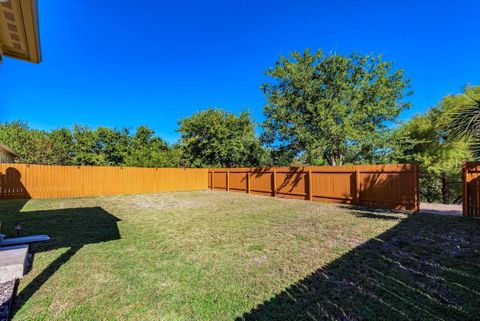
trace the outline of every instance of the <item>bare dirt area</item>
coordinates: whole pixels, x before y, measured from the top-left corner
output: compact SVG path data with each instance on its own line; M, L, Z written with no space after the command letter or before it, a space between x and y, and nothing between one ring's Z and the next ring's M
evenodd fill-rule
M452 204L430 203L421 203L420 206L420 212L423 213L433 214L444 215L458 216L462 216L462 205L460 204Z

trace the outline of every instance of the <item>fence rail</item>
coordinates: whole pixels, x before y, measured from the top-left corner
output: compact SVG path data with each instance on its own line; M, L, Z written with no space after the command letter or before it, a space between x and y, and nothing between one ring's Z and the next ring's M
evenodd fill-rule
M208 169L162 168L109 167L83 166L57 166L14 164L0 164L0 199L31 198L59 198L127 194L154 193L158 192L198 190L207 189Z
M413 211L419 211L419 193L418 166L411 164L399 164L397 165L369 165L347 166L313 166L294 168L285 167L267 168L224 168L210 169L208 176L208 185L210 189L250 193L268 196L353 204L377 208L399 209Z

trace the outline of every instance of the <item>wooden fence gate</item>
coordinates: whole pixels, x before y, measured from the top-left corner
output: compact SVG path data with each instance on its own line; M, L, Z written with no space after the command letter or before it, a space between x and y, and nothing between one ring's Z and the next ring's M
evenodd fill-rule
M462 173L462 181L463 203L463 215L470 217L480 217L480 162L467 162L463 164Z

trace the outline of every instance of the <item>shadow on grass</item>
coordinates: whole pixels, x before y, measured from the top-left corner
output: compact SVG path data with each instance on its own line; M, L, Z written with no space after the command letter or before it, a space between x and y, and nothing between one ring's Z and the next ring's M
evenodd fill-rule
M425 214L411 215L401 221L397 213L390 213L382 211L372 211L359 208L353 210L353 215L374 219L399 219L399 224L382 234L360 246L294 284L236 320L478 320L478 311L480 304L480 220L458 217L450 217Z
M58 249L68 249L52 262L24 288L17 295L14 305L14 312L21 308L24 303L28 301L43 284L85 245L121 239L116 222L121 221L100 207L71 208L25 212L20 212L26 201L24 200L1 201L0 206L2 226L13 226L15 222L21 221L23 228L22 235L46 234L52 237L50 241L33 246L32 251L36 253ZM13 237L13 231L6 229L7 236Z
M385 220L395 220L400 221L406 215L417 215L413 213L406 211L396 210L378 209L374 209L361 206L353 205L339 205L340 208L343 208L353 215L357 217L361 217L374 219Z

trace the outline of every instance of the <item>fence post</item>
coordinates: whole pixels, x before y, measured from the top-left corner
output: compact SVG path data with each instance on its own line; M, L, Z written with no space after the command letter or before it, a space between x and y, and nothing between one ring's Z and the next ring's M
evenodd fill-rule
M212 175L211 182L211 189L214 190L214 171L212 168L211 175Z
M414 209L416 212L419 211L420 207L420 199L419 195L420 191L419 182L419 167L416 163L415 165L414 174L414 178L415 182L414 182L416 190L415 191L414 199L415 203L415 209Z
M358 165L355 172L355 182L356 186L355 191L355 204L360 205L360 187L361 189L360 182L360 171L358 167Z
M467 167L465 162L462 167L462 199L463 197L462 204L463 216L469 216L468 201L468 191L467 172Z
M276 169L274 169L273 172L273 197L276 197L277 195L277 182L276 173Z
M227 168L226 177L226 190L228 193L229 189L229 171Z
M308 172L308 197L309 201L311 201L313 200L313 196L312 179L312 172L310 169Z
M251 188L251 181L250 176L250 172L248 169L247 174L247 193L250 194Z

